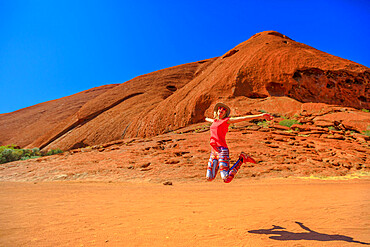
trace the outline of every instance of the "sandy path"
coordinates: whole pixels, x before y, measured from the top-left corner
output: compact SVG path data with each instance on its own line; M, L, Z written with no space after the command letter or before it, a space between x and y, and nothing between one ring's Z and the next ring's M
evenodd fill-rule
M7 246L363 246L370 242L370 180L333 181L307 181L295 179L275 180L271 179L257 180L239 179L228 185L222 183L218 180L211 183L177 183L172 186L165 186L161 184L139 183L48 182L40 183L0 183L0 246Z

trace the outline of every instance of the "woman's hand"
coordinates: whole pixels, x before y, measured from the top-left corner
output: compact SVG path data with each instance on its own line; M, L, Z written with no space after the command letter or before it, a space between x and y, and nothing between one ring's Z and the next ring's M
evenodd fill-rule
M263 118L268 121L271 121L273 118L273 116L267 113L265 113L262 115L262 119Z

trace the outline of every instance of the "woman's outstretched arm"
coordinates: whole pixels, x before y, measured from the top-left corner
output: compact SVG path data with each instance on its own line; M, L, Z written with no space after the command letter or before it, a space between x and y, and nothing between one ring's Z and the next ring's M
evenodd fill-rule
M273 118L270 114L264 113L262 114L254 115L250 115L238 117L231 117L228 121L229 124L234 123L236 123L244 121L248 121L256 119L263 119L268 120L268 121L273 119Z
M208 118L206 116L205 121L207 121L213 123L214 121L214 119Z

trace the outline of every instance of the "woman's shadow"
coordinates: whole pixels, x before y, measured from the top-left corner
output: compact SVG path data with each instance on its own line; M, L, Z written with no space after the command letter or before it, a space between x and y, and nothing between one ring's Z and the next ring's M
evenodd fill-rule
M263 229L247 231L250 233L256 234L277 235L268 237L271 239L283 241L290 240L304 240L327 241L343 241L362 244L366 245L370 245L370 243L367 243L358 241L354 241L352 237L341 235L333 235L325 234L314 231L307 227L303 223L295 222L303 229L308 232L297 233L291 232L284 230L285 228L278 226L273 225L273 228L269 229Z

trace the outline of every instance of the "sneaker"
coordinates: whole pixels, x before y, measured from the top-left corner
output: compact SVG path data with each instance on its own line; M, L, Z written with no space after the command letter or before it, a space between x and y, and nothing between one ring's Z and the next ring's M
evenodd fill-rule
M247 154L246 154L243 152L242 152L239 157L239 158L243 163L248 162L256 164L257 163L252 157Z

